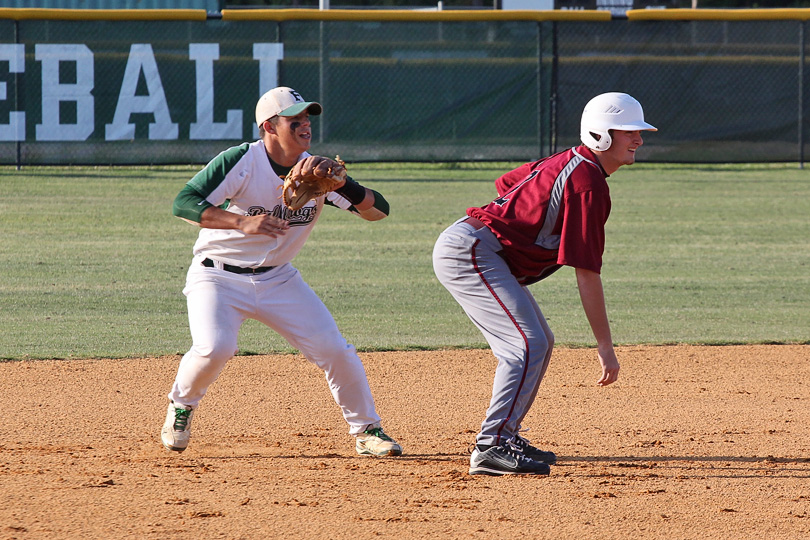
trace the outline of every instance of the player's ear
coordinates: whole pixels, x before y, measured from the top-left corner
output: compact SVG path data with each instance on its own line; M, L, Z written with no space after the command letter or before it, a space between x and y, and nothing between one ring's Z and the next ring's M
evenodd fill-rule
M263 122L262 127L265 132L271 134L276 134L276 127L273 122L272 122L268 119Z

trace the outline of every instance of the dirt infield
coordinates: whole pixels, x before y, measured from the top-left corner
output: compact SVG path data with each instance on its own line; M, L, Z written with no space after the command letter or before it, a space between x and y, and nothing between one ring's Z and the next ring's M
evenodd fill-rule
M511 536L541 539L810 539L810 346L694 347L620 347L620 382L606 388L595 387L599 368L593 350L558 349L527 422L533 443L556 452L560 458L550 477L474 477L467 475L470 445L488 401L495 361L488 350L362 354L385 428L404 445L405 456L385 459L359 457L320 372L298 355L233 358L202 404L194 421L191 447L180 455L162 449L158 437L165 410L165 398L180 358L8 362L0 364L0 539L261 539L286 537L335 539L382 538L487 538Z

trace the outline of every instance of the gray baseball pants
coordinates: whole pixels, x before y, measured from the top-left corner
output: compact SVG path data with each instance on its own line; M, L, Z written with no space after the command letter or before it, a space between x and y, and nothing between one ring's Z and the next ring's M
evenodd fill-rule
M483 334L498 362L494 378L491 400L476 440L478 444L499 445L516 435L535 398L540 383L547 369L553 346L554 337L537 303L529 290L519 283L498 253L503 248L488 227L476 229L463 219L448 227L439 237L433 250L433 265L437 277Z

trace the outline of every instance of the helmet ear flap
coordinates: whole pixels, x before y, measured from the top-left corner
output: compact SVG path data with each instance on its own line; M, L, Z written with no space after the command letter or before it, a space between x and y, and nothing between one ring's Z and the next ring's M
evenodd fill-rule
M603 131L584 128L581 133L582 142L589 148L596 151L605 151L609 149L612 143L612 138L608 130Z

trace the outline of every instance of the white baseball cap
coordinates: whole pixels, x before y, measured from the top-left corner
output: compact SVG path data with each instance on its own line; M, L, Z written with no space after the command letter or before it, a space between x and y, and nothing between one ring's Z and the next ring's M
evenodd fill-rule
M275 116L295 116L308 109L309 113L313 115L320 115L322 112L322 106L316 102L306 102L300 94L291 88L287 87L277 87L263 94L258 101L256 107L256 122L259 127L265 121Z

